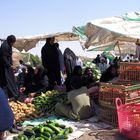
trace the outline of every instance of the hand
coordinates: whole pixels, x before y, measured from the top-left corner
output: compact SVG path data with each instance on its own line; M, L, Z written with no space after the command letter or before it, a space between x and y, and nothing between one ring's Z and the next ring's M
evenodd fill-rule
M32 93L31 94L30 92L29 97L33 97L32 98L36 96L34 95L38 94L34 92Z
M12 69L16 69L16 68L13 64L11 67Z
M20 93L22 93L27 89L25 87L21 87L19 90Z

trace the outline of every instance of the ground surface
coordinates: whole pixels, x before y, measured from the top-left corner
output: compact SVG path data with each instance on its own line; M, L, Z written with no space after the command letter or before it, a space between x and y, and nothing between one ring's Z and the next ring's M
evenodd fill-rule
M85 133L79 138L74 140L129 140L129 139L122 137L124 136L119 135L118 130L116 129L112 130L99 130L98 132L93 130L90 130Z

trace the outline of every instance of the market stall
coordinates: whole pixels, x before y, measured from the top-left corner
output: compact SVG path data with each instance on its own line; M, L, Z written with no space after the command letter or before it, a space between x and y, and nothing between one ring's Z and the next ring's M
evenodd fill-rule
M23 37L17 37L17 40L14 46L17 50L21 51L23 50L27 51L35 47L38 42L41 41L46 41L46 38L53 37L55 37L55 40L56 42L61 41L72 41L79 40L79 38L76 34L69 32L62 32L64 33L60 33L48 34L35 36ZM0 39L1 42L5 40L6 39Z
M139 139L139 129L140 131L139 124L140 120L139 116L140 112L139 113L140 93L140 86L139 82L140 74L139 72L140 64L137 59L132 59L131 62L119 62L119 76L116 82L100 83L99 101L102 109L101 118L103 120L114 125L118 125L121 134L129 138L135 139ZM80 38L81 44L84 48L89 49L89 51L98 51L96 50L108 51L115 50L116 47L121 57L121 52L126 49L129 54L135 53L135 49L134 44L131 47L127 44L124 43L132 43L136 43L137 39L140 39L140 14L136 12L132 13L128 13L120 17L113 17L102 19L94 20L88 23L84 26L78 27L74 27L73 30ZM120 108L118 103L116 102L116 98L119 98L120 104ZM88 48L91 47L93 48Z

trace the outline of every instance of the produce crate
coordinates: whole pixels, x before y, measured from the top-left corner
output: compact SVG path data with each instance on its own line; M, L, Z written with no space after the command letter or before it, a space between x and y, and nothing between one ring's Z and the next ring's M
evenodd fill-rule
M116 107L111 107L101 106L101 113L100 118L101 120L115 126L119 125L118 124L118 120L117 111Z
M136 62L120 62L119 65L120 65L119 72L119 80L122 81L140 81L140 63Z
M116 98L120 98L122 100L123 104L134 103L140 103L140 84L130 84L129 82L129 84L125 82L125 83L123 82L121 83L101 83L100 91L99 96L99 101L100 105L108 107L112 106L115 107L115 100Z

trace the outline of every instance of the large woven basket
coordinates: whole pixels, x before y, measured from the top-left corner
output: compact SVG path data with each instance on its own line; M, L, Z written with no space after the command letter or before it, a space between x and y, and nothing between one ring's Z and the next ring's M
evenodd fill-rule
M140 63L132 62L120 62L119 65L120 65L119 72L119 80L122 81L131 81L129 82L134 81L132 82L136 81L138 82L139 80L140 82Z

